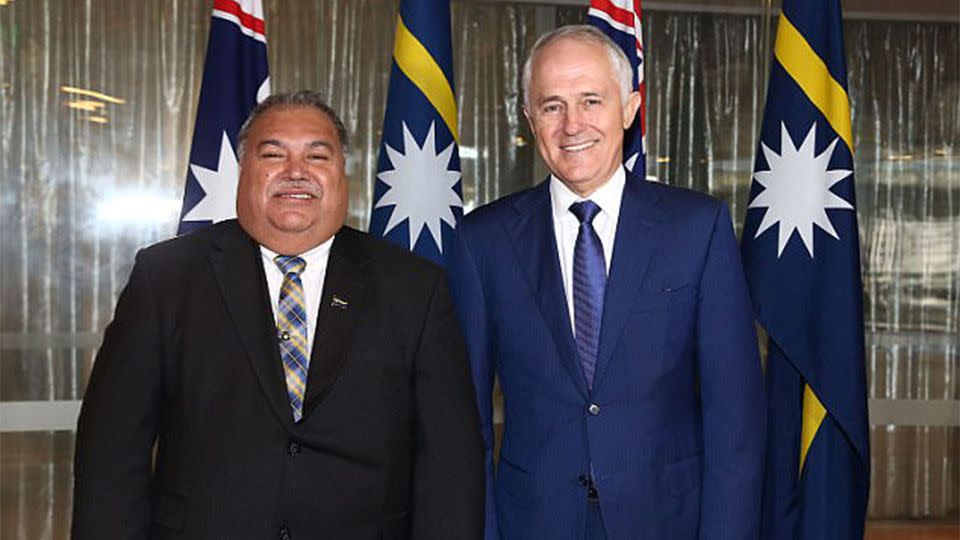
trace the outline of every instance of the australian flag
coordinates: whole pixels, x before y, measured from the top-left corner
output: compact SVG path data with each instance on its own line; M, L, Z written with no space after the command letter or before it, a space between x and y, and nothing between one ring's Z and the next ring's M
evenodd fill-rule
M235 203L238 174L237 144L236 137L244 120L257 103L270 94L262 0L214 0L210 32L179 225L177 234L185 234L219 221L235 217Z
M398 14L392 65L369 231L442 264L445 249L462 214L461 179L458 146L458 130L451 43L450 8L448 0L401 0Z
M784 0L777 30L766 105L743 234L742 252L757 318L769 335L767 377L769 409L767 472L762 512L763 539L862 539L869 488L869 448L859 244L853 173L853 144L839 0Z
M633 90L640 92L641 104L632 126L624 135L624 161L627 169L643 177L646 170L645 157L646 108L647 102L644 75L644 54L642 41L641 0L591 0L588 15L588 22L597 27L613 40L623 51L633 67Z

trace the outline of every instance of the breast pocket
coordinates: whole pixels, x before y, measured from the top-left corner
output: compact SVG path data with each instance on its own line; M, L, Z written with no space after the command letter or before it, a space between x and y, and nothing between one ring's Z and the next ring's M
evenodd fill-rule
M662 372L671 370L692 344L693 334L695 328L696 288L692 283L646 288L638 294L630 309L630 317L621 340L621 351L631 356L643 359L645 373L651 377L655 377Z
M640 292L633 302L630 311L633 313L639 313L653 311L665 311L674 308L690 304L695 298L696 289L694 285L690 283L683 284L663 286Z
M668 343L672 350L680 350L685 349L693 343L697 316L697 287L692 284L683 284L674 286L663 287L662 292L668 299Z

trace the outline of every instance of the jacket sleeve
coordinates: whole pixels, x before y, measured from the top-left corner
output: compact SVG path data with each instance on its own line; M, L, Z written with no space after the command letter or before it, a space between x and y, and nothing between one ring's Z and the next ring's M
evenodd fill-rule
M700 285L698 303L697 349L700 377L704 443L703 484L701 506L700 539L758 539L760 506L764 463L766 414L761 364L758 356L754 319L742 266L729 214L722 204L716 214Z
M483 488L482 451L475 401L463 341L447 285L442 273L438 272L415 360L416 438L413 472L412 538L427 540L480 540L482 533Z
M150 515L151 454L157 432L162 383L160 366L162 356L156 300L152 291L144 258L139 255L127 285L119 298L113 320L107 328L94 364L82 405L77 428L74 473L74 500L72 534L73 540L126 539L145 539L149 537Z
M490 348L490 339L486 305L480 275L467 243L465 230L462 225L448 255L447 264L453 297L467 346L467 353L472 373L479 413L481 434L483 439L485 480L486 485L484 536L485 540L499 540L499 531L494 492L493 454L494 450L493 410L492 403L494 380L494 370Z

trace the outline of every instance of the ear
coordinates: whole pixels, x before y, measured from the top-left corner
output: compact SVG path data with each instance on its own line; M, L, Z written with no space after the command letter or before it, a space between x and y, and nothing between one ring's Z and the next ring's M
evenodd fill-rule
M536 136L536 132L533 120L530 113L529 109L525 106L523 106L522 110L525 117L528 123L528 125L532 133Z
M625 104L623 108L623 129L629 129L633 123L641 103L641 94L636 91L632 91L628 96Z

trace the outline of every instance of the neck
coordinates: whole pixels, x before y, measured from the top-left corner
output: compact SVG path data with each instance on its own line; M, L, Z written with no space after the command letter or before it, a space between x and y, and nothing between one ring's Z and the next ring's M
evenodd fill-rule
M318 234L315 230L308 234L279 234L275 233L269 234L250 230L245 228L246 232L259 244L276 253L282 255L300 255L322 244L327 241L340 230L324 231Z

